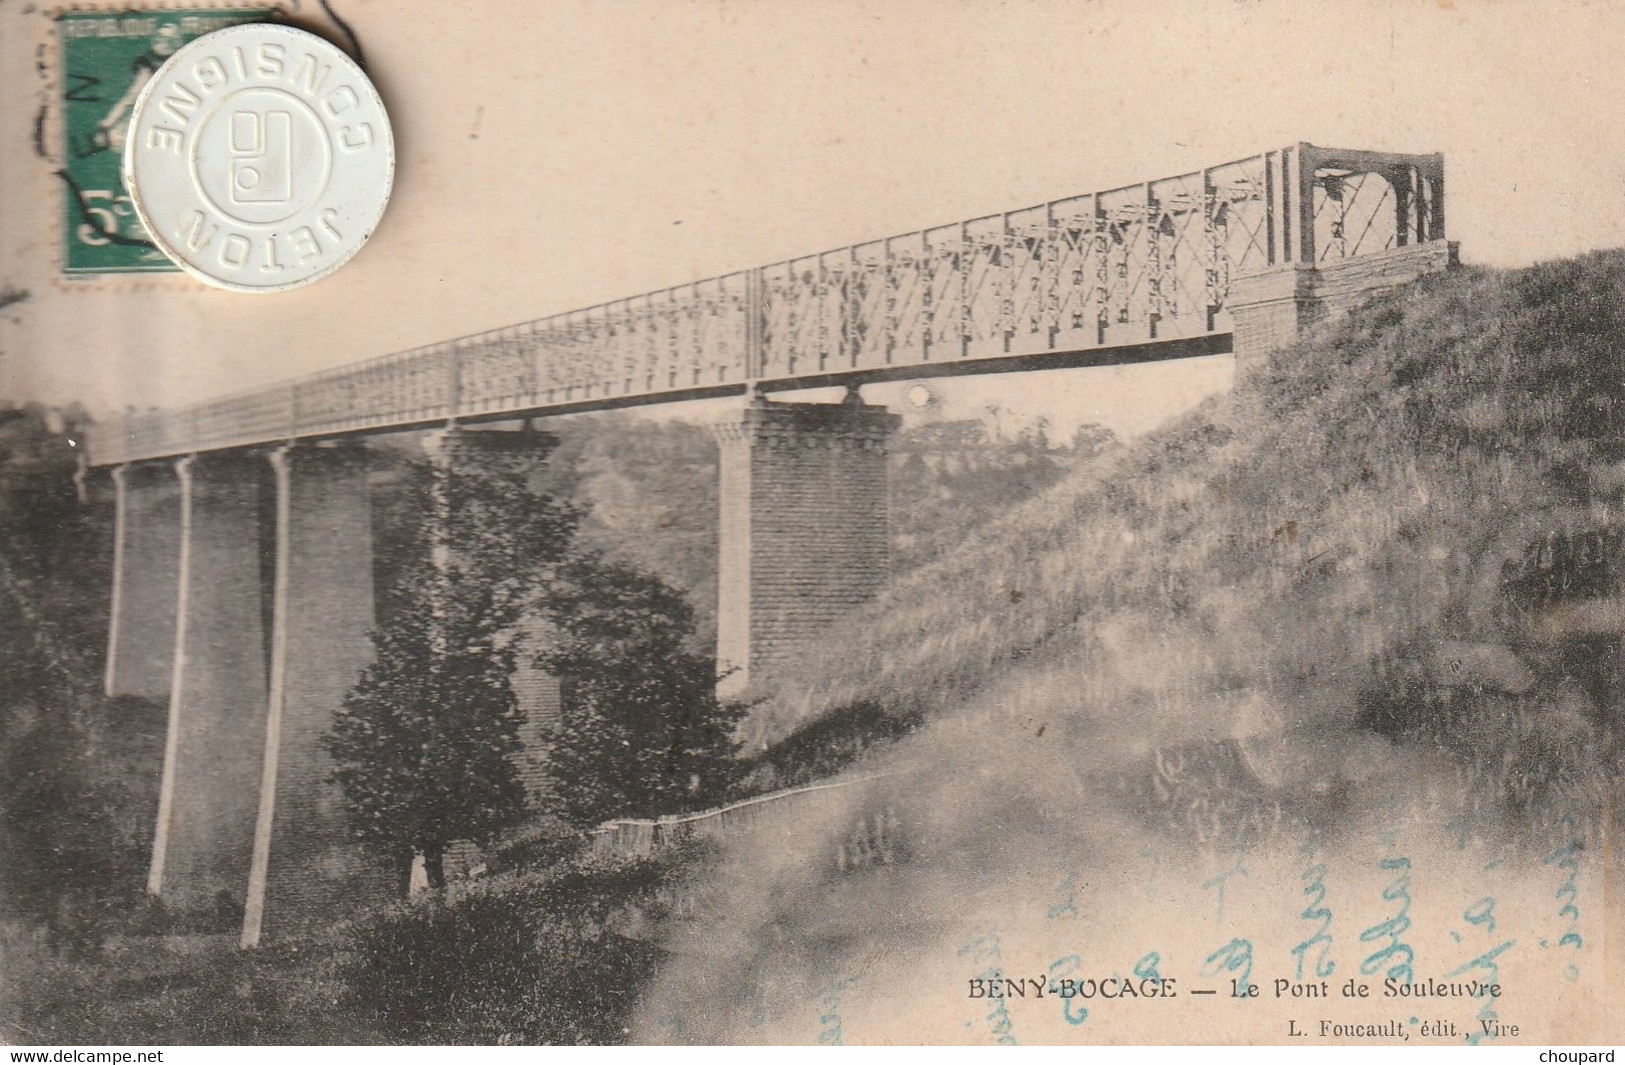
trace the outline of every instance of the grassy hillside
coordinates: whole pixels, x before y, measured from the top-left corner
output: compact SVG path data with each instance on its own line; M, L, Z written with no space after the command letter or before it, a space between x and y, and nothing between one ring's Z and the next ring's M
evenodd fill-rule
M821 824L784 824L731 845L710 878L691 935L706 951L670 958L640 1005L633 1040L855 1042L891 1039L1066 1042L1211 1039L1193 1004L1172 1027L1164 1013L1091 1002L1087 1019L1042 1003L952 1001L965 974L1097 972L1299 975L1316 943L1306 921L1333 913L1318 975L1373 974L1414 949L1417 974L1442 975L1476 951L1455 927L1490 904L1509 943L1495 961L1523 1016L1541 1016L1535 992L1564 979L1604 1017L1601 954L1584 955L1559 976L1553 899L1575 894L1556 874L1561 861L1577 870L1588 943L1605 924L1598 844L1620 807L1618 725L1625 372L1625 254L1609 252L1508 273L1461 271L1385 295L1245 373L1232 393L1068 477L892 588L756 706L750 725L760 767L796 750L830 768L859 757L867 776ZM891 858L856 874L816 861L855 826L884 824ZM1279 1012L1214 1008L1227 1040L1279 1042ZM1397 928L1410 942L1380 950Z
M582 506L581 544L656 575L686 593L696 618L695 649L714 651L717 596L719 456L711 428L681 421L655 422L623 412L604 412L565 419L554 427L561 443L537 478L539 487ZM1094 425L1082 428L1070 442L1051 443L1040 429L1028 429L1012 437L1002 437L977 420L951 421L933 417L903 429L892 442L890 458L893 525L893 570L904 573L947 552L974 528L1054 483L1071 464L1115 445L1111 432Z
M1613 251L1506 273L1465 270L1383 296L1241 375L1235 390L1127 448L1109 453L968 539L954 555L905 576L795 674L778 677L748 724L757 749L852 713L911 721L944 714L970 701L1030 728L1073 714L1130 714L1147 748L1209 737L1232 738L1262 772L1283 734L1346 728L1445 745L1505 801L1526 806L1550 788L1597 788L1596 758L1618 719L1618 646L1625 623L1619 592L1619 538L1625 470L1625 255Z

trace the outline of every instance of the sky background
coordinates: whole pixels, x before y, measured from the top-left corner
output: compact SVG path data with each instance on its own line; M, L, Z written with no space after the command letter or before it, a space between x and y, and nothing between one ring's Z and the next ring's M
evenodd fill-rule
M30 144L38 105L50 92L34 60L51 52L48 21L32 5L0 0L0 44L6 100L0 116L0 283L31 295L0 313L0 396L116 408L192 401L399 349L875 237L1197 168L1295 142L1446 154L1448 230L1467 262L1507 266L1625 243L1625 63L1625 4L1565 2L1029 2L887 0L450 3L421 0L333 0L357 33L395 124L399 169L390 208L368 248L333 278L293 293L247 297L176 279L69 285L54 278L59 191ZM1157 366L932 382L950 414L996 405L1066 426L1092 420L1135 434L1229 382L1229 358ZM875 389L871 398L899 402L900 389Z

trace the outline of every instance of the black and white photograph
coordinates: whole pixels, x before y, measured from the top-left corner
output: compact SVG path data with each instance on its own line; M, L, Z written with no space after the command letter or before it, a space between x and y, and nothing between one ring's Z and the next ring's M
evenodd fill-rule
M1608 1061L1625 1035L1625 782L1625 127L1625 2L1344 0L164 0L0 1L0 1033L14 1061L164 1062L164 1048L297 1046L796 1045L1521 1047L1542 1061Z

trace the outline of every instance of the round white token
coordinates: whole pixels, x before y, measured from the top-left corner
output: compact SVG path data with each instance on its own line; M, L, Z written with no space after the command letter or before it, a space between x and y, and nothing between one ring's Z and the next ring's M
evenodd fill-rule
M134 106L124 152L123 176L136 210L156 245L183 269L208 284L239 292L278 292L319 280L343 266L370 237L388 201L394 173L394 142L382 101L364 72L340 49L312 34L280 25L248 24L207 33L178 50L145 85Z

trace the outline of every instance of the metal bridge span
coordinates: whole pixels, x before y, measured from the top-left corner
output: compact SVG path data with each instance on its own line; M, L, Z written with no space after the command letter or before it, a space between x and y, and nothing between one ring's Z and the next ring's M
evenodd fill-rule
M1295 267L1321 268L1444 239L1442 156L1327 149L1302 143L1197 171L846 247L383 356L189 407L128 415L97 428L89 443L90 464L99 466L219 450L455 422L468 422L843 383L1175 358L1231 351L1233 279Z

